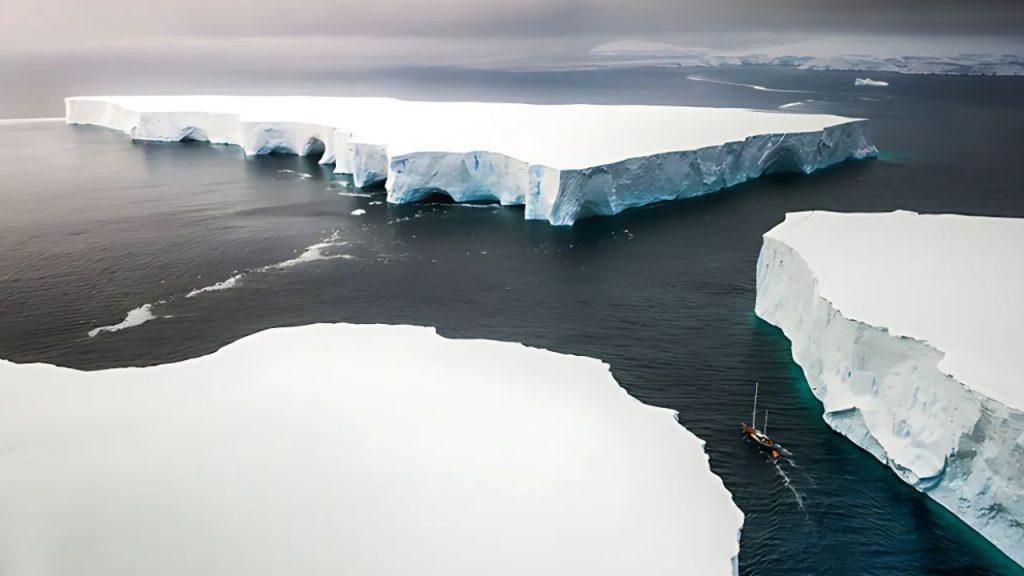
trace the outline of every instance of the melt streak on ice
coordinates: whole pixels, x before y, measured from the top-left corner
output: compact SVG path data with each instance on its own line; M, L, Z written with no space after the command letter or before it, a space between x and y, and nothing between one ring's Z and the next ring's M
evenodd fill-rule
M907 482L938 501L1019 563L1024 564L1024 391L1018 362L1024 343L1024 219L917 214L903 211L885 214L793 213L765 235L758 263L756 313L781 329L791 341L794 360L800 365L813 392L823 402L825 422L882 461Z
M701 440L679 425L671 411L641 404L616 384L606 364L590 358L558 354L513 343L442 338L430 327L321 324L268 330L239 340L208 356L166 365L85 372L43 364L19 365L0 360L4 462L0 488L0 573L129 576L264 574L454 575L461 574L734 575L743 515L710 467Z
M631 207L714 192L769 172L790 171L808 173L848 159L872 157L878 153L865 134L865 121L836 116L693 107L620 105L542 105L466 102L420 102L375 98L186 96L150 96L142 97L79 97L66 99L66 121L72 124L92 124L119 130L138 140L178 141L191 139L242 146L247 154L278 152L306 155L323 151L321 163L334 163L335 172L352 174L357 187L386 182L389 203L416 202L434 193L445 193L458 202L488 201L525 206L525 217L566 226L585 216L614 214Z

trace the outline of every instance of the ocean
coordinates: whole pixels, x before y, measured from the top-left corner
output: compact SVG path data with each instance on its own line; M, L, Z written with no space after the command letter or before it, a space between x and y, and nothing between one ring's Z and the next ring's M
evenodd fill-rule
M798 101L787 109L868 118L880 158L847 163L812 175L773 175L706 197L634 209L616 216L585 219L568 229L524 220L522 208L455 204L437 198L420 205L388 206L383 189L357 189L313 160L279 155L246 159L239 148L195 143L138 143L111 131L56 122L0 123L0 358L18 362L44 362L85 369L158 364L204 355L243 336L274 326L337 322L431 325L448 337L504 340L603 359L626 391L646 403L678 410L680 423L705 440L711 464L746 515L740 554L741 575L1022 575L1023 570L950 514L827 426L782 333L754 316L755 268L762 234L796 210L945 212L1024 217L1024 111L1019 104L1024 78L870 75L890 82L890 88L854 87L855 72L811 72L767 67L692 69L666 68L523 72L436 68L270 73L256 69L189 80L155 73L137 79L137 93L224 93L369 94L431 99L676 104L772 109ZM132 79L80 73L0 97L0 118L59 116L63 95L132 92ZM759 406L771 411L771 432L794 456L776 465L739 436L739 423L749 417L755 381L760 382Z

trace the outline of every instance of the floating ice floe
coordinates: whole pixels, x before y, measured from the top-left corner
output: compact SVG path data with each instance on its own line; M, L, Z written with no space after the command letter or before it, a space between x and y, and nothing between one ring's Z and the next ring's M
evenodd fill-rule
M335 163L335 172L352 174L356 187L385 182L389 203L417 202L434 193L446 194L458 202L492 201L507 205L525 205L525 217L568 226L581 217L614 214L631 207L710 193L770 172L789 171L808 173L848 159L872 157L878 153L865 134L865 121L828 115L767 112L734 109L622 105L542 105L466 102L418 102L384 98L259 97L211 96L156 96L148 97L82 97L65 99L67 123L99 125L122 131L135 139L164 141L197 140L242 146L247 154L282 152L303 155L321 153L321 163Z
M0 362L4 472L0 477L0 564L6 573L98 574L167 576L277 573L387 575L401 574L600 575L692 573L709 576L735 574L742 515L719 478L711 472L702 441L677 423L673 411L642 405L616 384L606 363L493 340L446 340L427 327L322 324L269 330L239 340L210 355L173 364L85 372L48 365Z
M245 278L254 273L263 273L287 270L297 265L316 261L340 259L351 260L356 259L355 255L340 253L332 253L333 249L348 245L349 241L340 240L340 231L335 230L315 244L306 247L298 256L277 263L237 272L228 278L213 284L193 289L183 296L188 299L214 292L220 292L238 287ZM167 314L158 314L153 310L153 306L162 306L175 299L173 296L154 303L143 304L129 311L124 319L120 323L94 328L87 333L91 338L105 332L115 332L125 329L135 327L159 318L173 318Z
M885 87L889 86L888 82L882 81L873 80L869 78L855 78L855 86L880 87Z
M237 286L239 281L244 277L244 274L235 274L227 279L205 287L194 289L186 294L186 298L191 298L206 293L231 289Z
M814 394L823 402L825 422L885 463L904 480L938 501L1019 563L1024 564L1024 394L1018 362L1024 345L1024 219L915 214L907 211L884 214L842 214L826 212L789 213L784 222L766 233L758 262L756 313L781 329L791 341L793 358L801 367Z
M152 304L147 303L140 306L129 311L124 319L120 322L116 324L97 327L88 332L89 338L94 337L104 332L116 332L128 328L138 326L144 323L159 318L152 311Z

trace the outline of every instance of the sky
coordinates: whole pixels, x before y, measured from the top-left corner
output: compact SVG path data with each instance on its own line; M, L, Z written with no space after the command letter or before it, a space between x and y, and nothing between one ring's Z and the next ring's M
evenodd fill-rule
M937 36L950 35L1021 37L1024 29L1024 10L1020 0L623 0L353 0L302 2L294 0L133 0L0 0L0 52L63 50L105 45L129 46L135 43L185 43L220 38L266 38L287 37L376 38L383 43L395 38L456 42L460 39L507 41L511 39L548 42L584 37L607 39L726 34L730 37L764 34L881 34Z

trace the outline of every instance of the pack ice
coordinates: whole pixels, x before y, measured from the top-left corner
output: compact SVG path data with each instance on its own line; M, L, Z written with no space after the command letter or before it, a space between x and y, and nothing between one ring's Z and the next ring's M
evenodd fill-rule
M352 174L357 187L385 182L390 203L416 202L434 193L445 193L458 202L492 201L507 205L525 205L525 217L566 226L585 216L614 214L631 207L710 193L769 172L790 171L808 173L848 159L874 156L878 152L866 137L863 120L828 115L794 114L733 109L621 105L542 105L466 102L419 102L382 98L184 96L151 96L143 97L79 97L66 99L66 122L73 124L92 124L120 130L135 139L163 141L199 140L242 146L247 155L280 152L305 155L323 150L321 163L335 163L335 172Z
M702 441L678 424L672 411L643 405L619 387L602 361L493 341L445 339L429 327L323 324L270 330L237 341L208 356L167 365L83 372L49 365L0 362L2 469L0 488L0 574L153 575L295 574L424 575L489 574L734 575L743 516L719 478L711 473Z
M823 404L825 422L889 466L898 476L954 513L1016 561L1024 565L1024 392L1018 362L1024 346L1024 220L899 212L882 214L843 214L818 211L787 214L785 221L766 233L758 262L756 313L782 330L792 343L793 359L800 365L813 392Z

